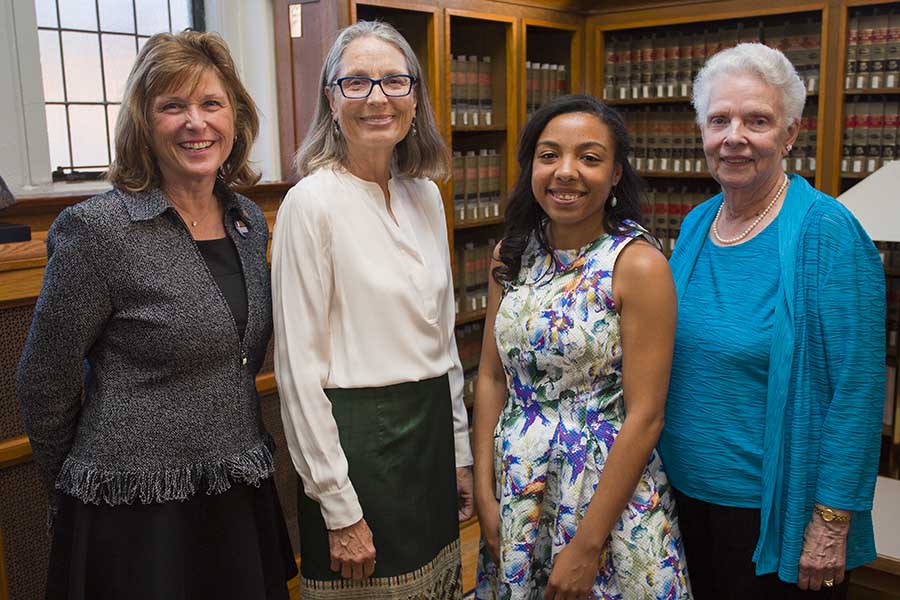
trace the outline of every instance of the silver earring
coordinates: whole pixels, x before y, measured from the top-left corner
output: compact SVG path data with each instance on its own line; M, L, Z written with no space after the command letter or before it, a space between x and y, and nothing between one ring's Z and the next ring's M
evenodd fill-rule
M410 135L414 137L417 135L416 119L414 116L411 123Z
M792 148L792 144L787 144L786 148L786 152L789 153L791 152Z
M340 138L341 136L341 130L338 122L335 118L335 120L333 120L333 125L332 132L335 138Z
M615 194L615 188L613 188L613 189L609 203L611 208L615 208L617 205L617 198Z

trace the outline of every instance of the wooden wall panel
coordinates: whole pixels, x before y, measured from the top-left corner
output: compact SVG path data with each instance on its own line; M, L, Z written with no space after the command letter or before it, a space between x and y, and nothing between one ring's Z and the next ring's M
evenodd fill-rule
M3 547L3 567L7 581L6 589L9 600L35 600L44 597L44 593L50 545L50 540L47 534L47 495L35 465L31 461L7 468L0 468L0 529Z

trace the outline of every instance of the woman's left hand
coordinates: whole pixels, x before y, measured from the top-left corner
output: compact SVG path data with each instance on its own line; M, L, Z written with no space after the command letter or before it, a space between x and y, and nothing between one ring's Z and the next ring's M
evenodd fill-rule
M456 474L458 505L458 519L460 523L471 518L474 513L474 495L473 476L472 467L460 467L456 469Z
M850 524L849 522L826 522L818 514L814 514L805 530L803 547L800 558L798 578L798 588L805 590L819 590L823 587L830 587L823 582L830 581L833 586L839 585L845 578L846 540Z
M556 557L543 598L545 600L584 600L588 598L598 573L602 552L582 547L577 534L562 550Z

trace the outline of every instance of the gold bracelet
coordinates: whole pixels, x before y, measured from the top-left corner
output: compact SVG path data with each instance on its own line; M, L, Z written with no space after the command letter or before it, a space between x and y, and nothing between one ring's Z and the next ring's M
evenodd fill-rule
M832 508L814 504L813 510L817 514L826 522L833 522L846 523L850 521L850 515L846 515L835 512Z

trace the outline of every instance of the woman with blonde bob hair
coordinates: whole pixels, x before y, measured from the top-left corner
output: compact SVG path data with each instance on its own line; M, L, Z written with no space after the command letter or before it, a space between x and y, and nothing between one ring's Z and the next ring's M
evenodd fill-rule
M424 78L414 53L396 29L382 22L359 22L341 31L327 54L319 83L321 92L314 123L295 160L301 179L287 194L277 217L272 246L275 329L275 367L288 446L305 493L299 494L302 598L459 598L461 594L458 521L472 516L472 462L462 390L462 371L454 340L455 310L445 216L440 194L432 179L447 176L448 153L435 126Z
M264 429L255 384L271 334L270 283L266 258L268 227L260 208L228 187L258 180L247 159L259 125L255 106L239 79L225 42L214 33L185 32L153 35L140 52L128 80L116 132L116 158L108 175L115 189L62 211L48 233L46 275L17 373L17 392L36 461L46 479L55 518L46 598L74 600L233 598L261 600L288 599L286 583L297 571L273 479L272 438Z

